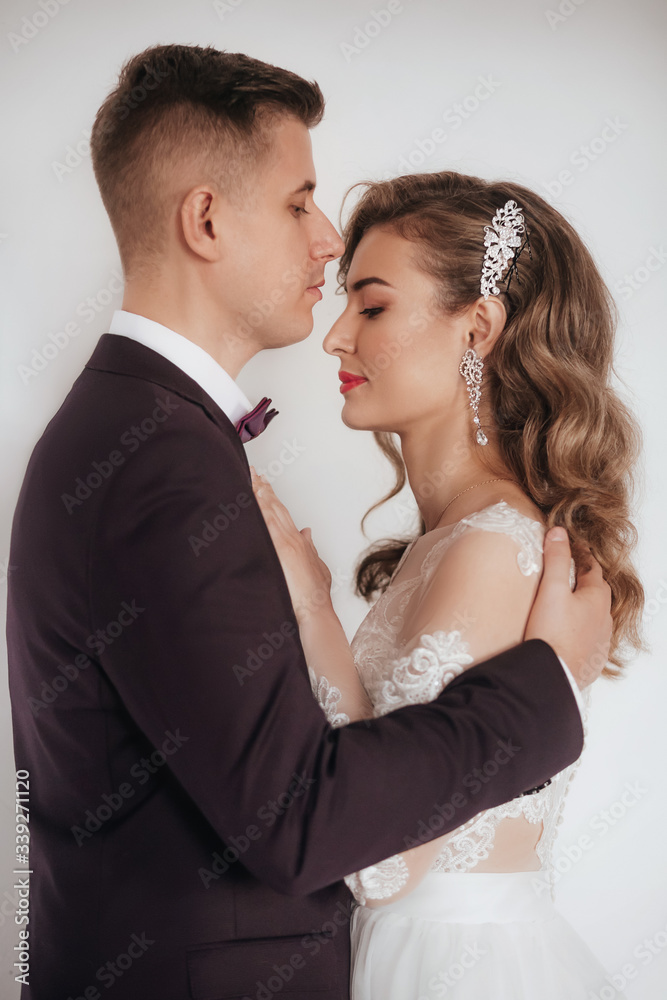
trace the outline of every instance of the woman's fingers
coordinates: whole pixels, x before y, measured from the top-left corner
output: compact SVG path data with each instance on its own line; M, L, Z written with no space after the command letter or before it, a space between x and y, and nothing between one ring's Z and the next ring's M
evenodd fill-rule
M253 489L259 506L267 522L267 526L280 530L285 537L295 540L300 534L288 510L275 493L270 483L262 476L258 476L251 465Z

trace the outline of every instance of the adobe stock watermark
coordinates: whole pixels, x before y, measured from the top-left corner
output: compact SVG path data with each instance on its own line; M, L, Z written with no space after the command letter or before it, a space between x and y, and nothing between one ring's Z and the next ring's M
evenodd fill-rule
M662 579L658 580L658 588L654 596L646 601L642 616L644 622L647 623L656 617L660 612L662 608L667 602L667 582Z
M286 641L297 633L297 629L291 621L284 621L277 631L262 633L263 641L255 648L247 648L245 664L234 663L232 669L241 687L252 677L271 659L275 652L283 647ZM350 582L351 578L350 573L337 571L332 577L332 586L328 589L323 587L316 590L308 597L300 601L294 606L297 621L310 614L314 613L330 600L331 595L337 592L342 585Z
M605 975L605 983L599 989L591 990L587 1000L612 1000L625 995L620 992L626 989L630 982L638 978L641 968L649 965L667 949L667 923L649 937L645 937L641 942L634 947L632 954L639 964L635 962L625 962L617 973Z
M461 128L501 86L501 82L488 75L478 76L478 82L472 91L461 100L448 107L442 114L442 119L449 131L437 126L424 138L414 140L414 148L405 156L401 156L397 162L397 171L411 174L415 168L420 167L446 142L449 134ZM395 171L386 173L384 176L387 180L395 175Z
M136 794L137 789L131 781L121 782L116 791L101 794L101 802L93 809L86 809L82 825L73 825L70 830L79 848L97 832ZM147 757L143 757L130 767L129 775L136 780L136 785L144 786L164 765L190 738L181 734L178 728L174 734L171 730L165 731L163 743Z
M108 990L130 970L133 964L145 954L149 947L155 944L154 940L148 938L146 932L139 934L133 931L125 950L103 964L95 973L96 980ZM96 984L91 984L77 997L69 996L66 1000L101 1000L102 996Z
M434 804L434 811L427 820L419 820L415 837L406 834L403 839L406 849L417 847L433 840L433 834L442 831L446 824L451 824L457 813L467 805L471 798L477 795L499 772L501 768L511 760L521 751L521 747L515 747L510 740L497 739L498 748L491 759L486 761L481 768L474 768L463 777L462 784L469 792L469 796L460 791L455 791L447 802Z
M11 894L9 889L5 889L2 894L0 905L0 929L4 924L11 917L11 923L15 923L15 916L18 910L19 898L18 890L13 884Z
M49 334L45 342L38 348L31 348L31 360L26 364L18 364L17 373L25 386L41 372L67 348L73 339L81 335L82 327L76 318L65 324L61 329ZM92 295L85 298L75 307L75 316L89 325L99 314L113 302L114 295L118 295L123 289L123 274L116 268L112 268L109 282Z
M364 365L363 375L371 380L390 368L392 364L401 358L405 349L413 344L415 340L415 336L427 329L430 323L436 318L436 314L426 306L420 306L419 308L411 312L408 318L407 328L401 330L396 338L387 343L383 349L374 355L373 361Z
M657 247L651 246L648 254L642 263L638 265L632 273L625 273L622 279L615 282L615 290L626 302L649 281L654 273L660 270L667 260L667 251L661 246Z
M129 93L118 99L110 109L113 114L121 121L128 117L131 111L139 107L152 91L156 90L161 82L168 74L161 71L147 63L143 68L142 82L134 86ZM69 176L84 162L90 158L90 150L91 128L84 127L75 145L66 145L62 161L56 160L51 161L51 168L60 183ZM111 132L115 126L113 120L107 120L98 127L103 132Z
M57 665L58 671L51 680L42 682L39 697L28 697L28 704L35 717L43 710L51 706L70 685L77 680L83 670L91 666L91 659L82 651L74 657L71 663ZM117 617L87 637L85 645L100 657L146 609L136 605L136 599L130 602L122 601Z
M76 509L82 506L85 501L111 477L115 470L125 464L126 458L119 449L113 449L106 457L92 462L90 471L76 478L72 487L72 493L63 493L60 497L69 515ZM155 398L156 405L149 415L136 425L132 425L122 433L119 440L130 455L136 452L143 443L148 440L179 406L167 395L164 400L157 396Z
M81 130L81 138L78 139L75 146L71 145L66 145L63 161L53 160L51 163L51 168L60 183L88 158L90 157L90 143L91 131L87 127Z
M248 992L242 1000L272 1000L280 997L288 983L296 977L293 986L288 987L289 995L308 997L313 991L304 989L304 985L299 983L298 972L306 967L308 958L313 958L324 948L328 947L341 930L348 935L352 909L352 898L345 903L338 901L330 919L325 921L319 929L304 936L300 942L300 949L293 952L283 965L273 964L271 974L264 980L255 980L255 989L252 998Z
M622 793L608 807L597 812L588 821L586 831L579 835L575 842L561 848L558 856L549 870L537 873L530 881L537 895L552 888L576 865L597 846L597 842L608 834L648 792L639 779L632 782L626 782Z
M221 502L217 505L219 512L210 518L204 519L201 523L202 527L199 535L192 534L188 536L188 541L194 554L198 557L203 549L208 549L230 525L234 524L241 515L242 511L252 506L253 501L251 493L241 492L229 503ZM272 484L284 472L286 467L294 463L298 457L308 449L298 443L295 438L291 442L283 440L283 446L278 457L270 461L265 469L257 470L257 474L266 476L267 480Z
M255 824L249 824L242 834L226 838L226 846L221 853L216 851L212 856L211 868L202 867L198 869L198 875L205 889L210 888L211 883L217 880L248 851L252 843L261 839L263 831ZM316 780L295 772L287 789L279 794L275 800L269 800L257 810L257 819L268 829L274 825L278 817L282 816L293 804L296 799L308 793L311 786L316 784Z
M555 30L560 24L565 22L575 13L578 8L582 6L585 0L562 0L556 10L552 9L545 10L545 16L552 30Z
M295 264L285 270L281 276L279 285L272 290L267 298L260 300L254 299L249 305L248 311L238 321L234 330L226 331L224 335L226 342L232 346L239 341L244 341L253 336L256 330L275 314L276 309L285 302L287 291L301 288L305 292L305 279L311 277L313 273L313 264L311 258L304 258L299 264Z
M246 1L244 0L213 0L212 5L220 20L224 20L227 15L234 12L237 9Z
M403 13L405 9L402 0L388 0L386 6L377 10L373 8L369 11L369 19L362 25L357 25L354 30L351 42L340 42L339 46L346 63L350 63L354 57L360 54L393 22L395 17ZM404 0L405 3L411 0Z
M36 10L29 16L24 16L21 20L21 28L17 31L8 33L7 37L12 50L17 53L43 30L59 12L62 7L68 4L70 0L39 0Z
M609 149L617 140L619 136L629 128L629 124L621 121L618 115L613 118L606 117L605 124L599 135L595 137L586 144L582 144L569 155L568 162L576 169L577 173L569 169L562 169L554 180L542 182L542 186L551 200L557 200L562 196L563 192L575 182L577 174L581 175Z
M296 438L290 442L283 440L281 450L277 458L270 460L265 467L255 467L257 476L264 476L271 485L280 477L284 474L285 468L293 464L299 456L303 455L307 450L304 445L298 445Z
M475 967L478 963L488 952L478 944L467 945L459 955L458 960L451 963L446 970L439 971L436 975L430 978L427 985L430 995L420 995L418 1000L432 1000L432 997L441 998L446 997L466 975L467 971Z
M460 468L463 461L471 456L473 450L471 443L462 439L457 441L450 456L446 459L435 469L429 470L425 473L422 481L416 485L413 492L393 498L392 509L397 518L397 523L402 530L413 530L405 526L421 516L418 504L419 499L428 500L444 487Z
M202 549L208 549L212 543L216 541L227 528L237 520L243 510L248 508L252 505L251 493L241 492L229 503L220 502L217 506L220 512L209 519L202 520L202 528L201 535L188 535L188 541L194 554L198 557Z
M595 651L590 656L587 660L580 659L576 661L577 677L578 686L582 689L587 687L601 676L602 672L609 663L609 647L603 644L597 642Z

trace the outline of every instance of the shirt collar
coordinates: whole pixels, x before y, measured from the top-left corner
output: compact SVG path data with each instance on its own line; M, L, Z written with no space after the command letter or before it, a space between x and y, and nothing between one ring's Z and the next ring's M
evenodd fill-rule
M230 374L204 349L181 334L147 317L123 310L115 310L108 329L109 333L124 336L140 343L165 357L193 379L217 404L234 425L253 408L250 402Z

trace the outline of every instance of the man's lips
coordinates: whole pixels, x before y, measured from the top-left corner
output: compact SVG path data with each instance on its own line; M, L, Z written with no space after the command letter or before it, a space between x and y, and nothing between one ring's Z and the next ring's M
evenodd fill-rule
M305 291L312 293L318 300L322 300L322 294L320 288L325 285L325 281L323 278L318 284L308 287Z
M341 393L345 393L354 388L368 381L366 378L344 371L339 371L339 378L341 382L340 391Z

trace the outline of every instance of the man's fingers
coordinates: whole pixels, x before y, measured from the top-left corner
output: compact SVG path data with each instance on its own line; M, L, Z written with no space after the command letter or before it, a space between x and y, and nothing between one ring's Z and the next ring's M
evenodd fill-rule
M571 551L567 532L560 527L550 529L545 536L544 549L544 562L543 583L560 584L569 588L569 578L571 562Z
M599 586L604 583L603 571L600 564L590 551L585 552L586 564L579 567L577 577L577 590L582 586Z

